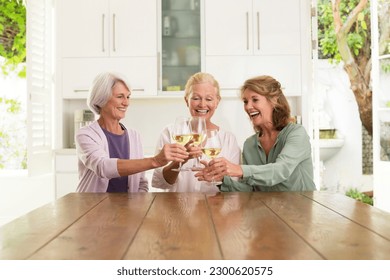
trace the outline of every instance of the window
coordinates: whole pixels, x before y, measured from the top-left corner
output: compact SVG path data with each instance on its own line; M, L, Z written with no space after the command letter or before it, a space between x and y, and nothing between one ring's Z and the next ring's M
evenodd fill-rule
M52 32L51 28L52 14L52 8L51 1L47 0L36 0L32 1L27 1L27 98L27 144L27 160L29 175L38 175L52 171L52 118L51 114L52 106L52 91L53 87L52 82Z

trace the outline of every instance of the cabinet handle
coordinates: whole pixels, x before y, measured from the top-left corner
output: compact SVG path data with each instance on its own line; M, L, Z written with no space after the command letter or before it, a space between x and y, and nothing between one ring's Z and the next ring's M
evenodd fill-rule
M105 23L105 14L102 14L102 52L105 52L104 44L105 38L104 39L105 35L104 31Z
M84 92L89 92L89 90L87 89L75 89L73 90L75 93Z
M143 88L132 88L131 91L134 92L143 92L146 90Z
M116 16L114 12L113 17L113 51L116 52L116 28L115 23L116 25Z
M249 14L250 13L246 12L246 27L247 43L247 50L249 50Z
M160 80L161 82L160 75L160 52L157 52L157 80L158 90L161 90L161 85Z
M257 14L257 49L260 50L260 15L258 11Z

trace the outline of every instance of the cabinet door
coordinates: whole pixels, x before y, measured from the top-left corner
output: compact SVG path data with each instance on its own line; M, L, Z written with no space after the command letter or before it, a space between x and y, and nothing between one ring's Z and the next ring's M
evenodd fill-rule
M56 13L58 29L57 35L57 46L62 57L100 57L109 55L108 44L108 22L109 18L108 11L108 0L67 0L65 1L56 1Z
M206 55L243 55L300 54L300 20L301 16L300 11L300 0L243 0L214 0L212 1L205 1ZM220 10L223 6L223 12Z
M57 199L67 194L72 192L76 192L77 186L79 181L77 172L75 173L57 173L56 176L56 188L55 193L56 199Z
M262 75L270 75L279 80L282 85L284 94L290 96L297 96L301 95L301 77L300 56L252 56L242 57L238 56L224 57L213 56L206 59L206 72L212 73L219 82L222 91L226 92L229 91L237 92L245 80L252 77Z
M55 192L56 198L61 197L71 192L76 192L77 187L78 183L78 172L77 157L76 153L69 153L62 154L55 154L55 167L56 177L55 184L56 184L55 188Z
M118 72L124 74L129 81L133 95L153 95L156 93L157 83L157 62L155 57L129 57L121 58L67 58L62 60L62 88L63 98L75 99L83 99L87 97L89 88L97 74L101 72L108 71Z
M157 52L157 0L151 0L143 1L135 0L110 0L110 56L156 56Z
M57 1L58 33L59 50L62 57L95 57L118 56L156 56L157 50L157 0L149 1L123 0L67 0L65 1Z
M163 1L161 13L161 50L162 80L162 89L164 92L171 91L183 91L188 78L195 73L201 71L201 25L200 0L177 0L175 1Z
M300 6L300 0L271 0L253 0L253 33L253 49L255 54L262 55L269 55L274 54L278 55L285 54L300 54L300 33L301 28L300 19L302 18Z
M205 1L205 51L206 55L243 55L252 53L252 0L214 0L212 1Z

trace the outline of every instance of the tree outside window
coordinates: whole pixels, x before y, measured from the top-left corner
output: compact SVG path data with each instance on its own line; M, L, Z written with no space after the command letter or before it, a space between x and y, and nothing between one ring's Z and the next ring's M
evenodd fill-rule
M24 1L16 0L0 0L0 66L1 70L0 75L0 169L27 169L26 149L27 145L26 141L27 137L26 122L26 64L26 7Z

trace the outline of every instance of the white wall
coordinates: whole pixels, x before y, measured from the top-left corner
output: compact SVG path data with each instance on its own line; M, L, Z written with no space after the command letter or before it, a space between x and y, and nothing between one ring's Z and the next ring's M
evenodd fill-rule
M167 125L174 122L176 116L185 115L190 115L183 98L170 98L168 99L131 99L131 103L125 119L124 124L139 131L142 137L145 153L146 155L154 154L156 143L162 129ZM243 102L237 97L223 97L213 117L213 121L222 128L232 132L236 135L238 142L241 147L246 138L252 134L253 132L250 122L243 109Z
M0 177L0 190L1 194L0 199L0 226L36 208L53 201L54 197L54 180L52 175L30 177L26 175L14 175L10 174L6 176L4 175Z
M372 190L372 175L362 175L362 134L361 123L356 102L353 93L350 89L348 77L341 65L336 66L328 63L328 61L319 61L318 68L318 79L319 101L325 110L332 119L335 127L344 137L344 145L336 155L324 163L323 176L323 188L331 190L337 190L343 192L349 188L356 188L362 191Z

